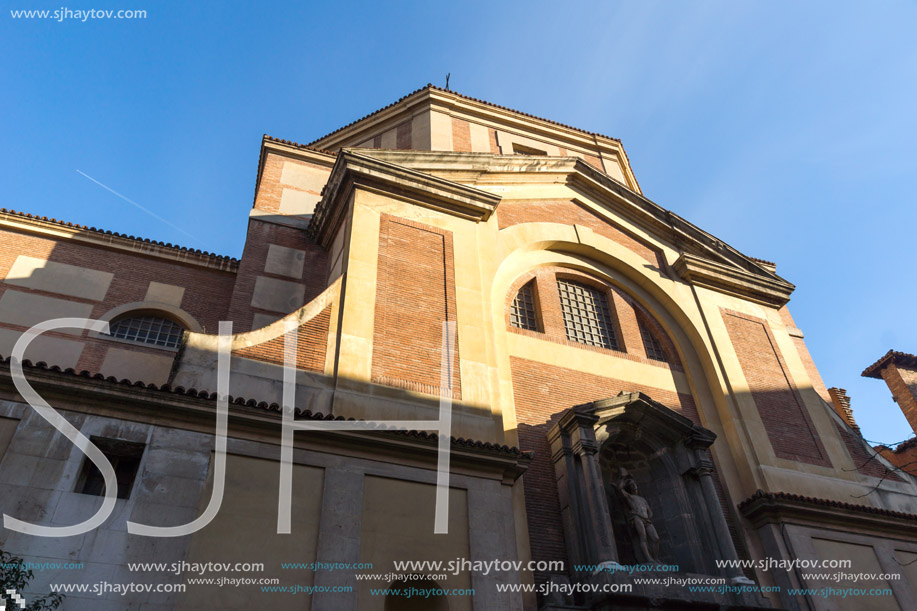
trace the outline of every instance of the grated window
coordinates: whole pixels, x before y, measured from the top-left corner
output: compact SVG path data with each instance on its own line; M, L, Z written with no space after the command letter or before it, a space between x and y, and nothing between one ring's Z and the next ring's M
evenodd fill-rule
M167 347L178 347L184 330L179 324L167 319L151 315L141 315L121 319L110 325L110 335L113 337L141 343Z
M618 344L606 295L601 291L589 286L566 280L557 280L562 311L567 338L571 341L618 350Z
M512 326L529 330L537 330L537 320L536 316L533 280L521 287L512 302L510 312L510 322Z
M657 338L649 328L647 323L642 318L638 316L638 324L642 338L646 354L649 359L665 362L669 362L665 351Z

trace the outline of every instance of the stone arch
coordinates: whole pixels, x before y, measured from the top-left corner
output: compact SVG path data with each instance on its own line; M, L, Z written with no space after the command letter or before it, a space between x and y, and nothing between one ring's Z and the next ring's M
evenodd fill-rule
M203 331L203 327L190 313L176 306L159 302L143 301L123 304L112 309L99 316L99 320L110 322L128 313L148 313L157 314L172 319L181 324L189 331L199 333Z

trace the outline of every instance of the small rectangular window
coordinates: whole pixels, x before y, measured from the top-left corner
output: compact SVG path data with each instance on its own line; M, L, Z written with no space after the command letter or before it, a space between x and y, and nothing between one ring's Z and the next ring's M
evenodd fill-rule
M600 290L580 283L558 279L557 282L567 339L581 343L617 350L618 344L606 295Z
M93 436L91 440L102 452L111 463L114 468L118 485L117 498L128 499L139 468L145 447L143 443L133 442ZM103 496L105 492L104 479L100 471L93 462L87 456L83 462L82 468L77 483L76 492L96 496Z
M537 330L537 323L533 280L521 287L512 302L510 312L510 324L514 327L531 330Z

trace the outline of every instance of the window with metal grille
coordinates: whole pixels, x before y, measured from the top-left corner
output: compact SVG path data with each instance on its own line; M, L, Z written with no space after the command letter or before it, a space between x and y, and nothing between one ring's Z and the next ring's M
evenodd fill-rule
M660 342L650 329L648 323L640 316L638 316L638 324L647 357L651 359L664 362L668 362L668 357Z
M512 302L510 312L510 322L512 326L524 329L533 330L537 330L537 323L534 290L534 279L520 288Z
M137 315L120 319L109 326L111 337L137 342L166 347L178 347L184 330L182 326L168 319L152 315Z
M607 298L602 291L580 283L558 279L557 282L567 339L577 342L612 349L618 349L618 345Z

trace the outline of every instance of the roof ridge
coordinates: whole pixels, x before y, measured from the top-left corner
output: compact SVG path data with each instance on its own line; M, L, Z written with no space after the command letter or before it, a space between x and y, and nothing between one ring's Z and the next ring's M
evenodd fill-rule
M463 94L428 83L428 84L406 95L391 103L361 117L318 138L308 144L312 146L316 143L397 105L410 98L424 91L432 90L450 94L460 98L514 113L523 116L545 122L592 136L599 137L621 143L620 139L601 134L528 113Z
M293 141L277 138L264 133L263 140L289 145L294 146L294 147L332 156L338 156L336 152L318 148L307 144L301 144Z
M232 262L239 262L236 258L178 245L150 239L97 228L47 217L4 208L0 208L0 214L6 214L33 221L51 223L66 227L88 231L99 234L126 239L186 252L203 257L209 257Z

